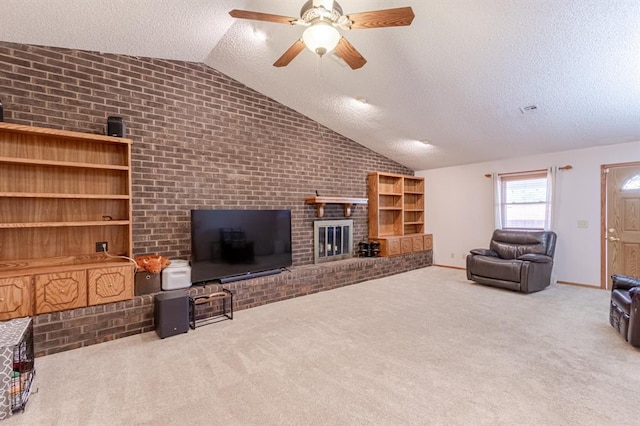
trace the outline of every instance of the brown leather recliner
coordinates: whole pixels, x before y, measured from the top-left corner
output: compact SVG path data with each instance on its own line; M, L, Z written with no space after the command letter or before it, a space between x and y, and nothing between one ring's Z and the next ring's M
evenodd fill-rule
M640 278L623 275L612 275L613 284L610 303L610 323L633 347L640 347Z
M493 233L489 249L473 249L466 258L467 272L467 278L478 283L528 293L542 290L550 284L557 235L551 231L518 231L497 229Z

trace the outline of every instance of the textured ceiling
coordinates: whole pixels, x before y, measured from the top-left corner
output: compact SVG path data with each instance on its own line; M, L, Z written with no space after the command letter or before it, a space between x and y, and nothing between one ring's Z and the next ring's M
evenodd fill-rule
M306 49L286 68L276 68L271 65L302 33L303 27L234 19L227 14L233 8L297 17L304 0L182 0L61 0L55 1L3 0L0 40L134 55L203 62L254 89L294 109L345 136L415 170L640 140L640 0L426 0L418 1L344 0L340 2L345 14L411 5L416 16L411 27L354 30L343 33L369 62L356 72L331 57L320 58ZM523 115L520 108L536 104L537 110ZM367 105L355 101L356 96L368 99Z

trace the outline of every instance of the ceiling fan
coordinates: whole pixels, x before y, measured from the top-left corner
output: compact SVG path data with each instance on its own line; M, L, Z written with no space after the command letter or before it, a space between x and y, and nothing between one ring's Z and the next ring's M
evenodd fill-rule
M346 39L338 30L363 29L398 26L407 26L411 24L415 15L411 7L405 7L373 11L344 15L341 6L334 0L309 0L302 7L299 18L295 18L265 13L233 9L229 12L232 17L246 19L305 26L307 27L301 38L294 43L273 65L277 67L282 67L287 65L306 47L320 56L334 50L336 55L340 57L354 70L363 67L367 61Z

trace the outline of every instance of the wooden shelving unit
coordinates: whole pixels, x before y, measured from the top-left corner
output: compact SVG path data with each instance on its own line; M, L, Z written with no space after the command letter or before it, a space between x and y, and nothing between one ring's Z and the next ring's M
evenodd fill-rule
M403 235L420 234L424 234L424 178L403 177Z
M403 206L402 177L397 175L392 175L377 173L370 173L368 177L369 219L369 233L370 237L378 237L402 235L402 218Z
M424 235L424 178L377 172L371 172L368 176L369 220L369 238L381 242L381 254L385 256L417 251L430 250L432 246L432 235Z
M133 297L133 266L126 260L116 260L96 251L96 242L108 242L109 254L130 256L132 247L131 216L131 140L106 136L32 127L8 123L0 123L0 282L0 319L5 319L84 306L90 303L129 299ZM91 300L87 294L99 294Z

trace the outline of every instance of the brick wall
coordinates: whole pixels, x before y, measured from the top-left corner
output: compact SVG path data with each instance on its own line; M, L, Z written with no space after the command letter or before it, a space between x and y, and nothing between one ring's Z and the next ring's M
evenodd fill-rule
M93 133L104 133L108 115L124 116L128 137L133 138L133 229L134 251L135 255L156 252L172 257L188 258L190 251L189 210L206 208L279 208L292 210L294 266L312 263L312 223L315 212L313 207L304 205L303 200L317 191L323 195L366 197L366 173L371 170L413 174L410 170L334 132L203 64L6 43L0 43L0 97L5 107L5 121L30 125ZM366 206L356 206L354 214L356 221L356 242L366 236ZM328 216L342 215L340 206L330 206Z
M313 263L313 225L315 207L304 205L303 199L319 191L321 195L366 197L366 175L369 170L411 174L410 170L340 135L203 64L0 42L0 97L5 109L5 121L29 125L92 133L104 133L108 115L121 116L125 119L128 137L133 138L133 255L155 253L187 259L190 253L190 210L208 208L241 208L290 209L292 213L293 264L295 268ZM367 237L367 206L359 205L352 210L355 224L354 242ZM87 333L97 340L112 337L121 332L98 322ZM342 206L327 206L326 218L342 217ZM148 329L148 319L137 318L139 332ZM36 321L36 335L46 329L46 324Z

